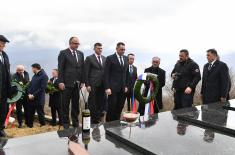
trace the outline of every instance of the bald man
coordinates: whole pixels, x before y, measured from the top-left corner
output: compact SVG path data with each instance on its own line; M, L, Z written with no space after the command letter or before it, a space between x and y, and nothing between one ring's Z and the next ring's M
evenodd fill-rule
M24 109L24 114L25 124L28 125L28 110L27 97L25 94L25 96L18 101L17 100L16 107L17 116L18 124L19 124L18 128L22 128L23 121L23 117L22 106ZM25 71L25 67L22 65L18 65L16 68L16 72L17 73L13 74L12 79L13 80L23 83L24 85L28 83L29 81L29 75L27 71Z
M79 86L80 88L84 86L84 55L80 50L79 52L78 48L80 44L79 39L76 37L71 37L69 40L69 48L66 49L61 51L58 57L58 63L59 77L58 75L59 88L62 92L62 122L63 126L65 129L69 128L70 124L69 116L70 110L70 101L72 101L71 114L72 122L72 126L74 127L78 127L79 123L78 117L79 113Z
M159 89L156 97L154 101L154 113L158 113L163 107L162 98L162 89L165 85L165 74L166 74L165 70L161 69L160 66L161 59L158 57L153 57L152 60L152 66L148 68L145 69L145 73L152 73L158 75L159 87ZM139 111L142 116L144 113L145 106L143 104L139 106ZM150 85L151 84L147 82L146 84L145 93L144 95L147 96Z

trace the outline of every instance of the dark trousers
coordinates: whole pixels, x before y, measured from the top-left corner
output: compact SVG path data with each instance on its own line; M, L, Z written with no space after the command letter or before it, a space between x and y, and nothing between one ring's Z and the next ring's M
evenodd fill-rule
M132 100L133 92L129 92L126 94L127 106L127 110L130 111L131 111Z
M121 92L111 92L113 93L109 96L108 97L108 108L106 117L106 121L108 122L118 120L120 119L120 116L124 106L125 102L125 94L122 90Z
M91 114L91 122L93 123L97 123L99 122L102 115L103 110L104 112L106 100L105 99L105 91L103 86L102 85L98 87L91 87L91 92L89 93L88 102L89 107Z
M174 110L183 108L192 107L193 101L194 93L189 94L185 94L184 91L176 91L174 94L174 99L175 105Z
M51 106L51 110L52 122L54 124L56 124L57 120L56 122L57 114L59 119L59 124L62 125L62 115L61 106L59 105L55 105L57 106Z
M28 124L28 120L29 116L28 107L27 99L25 96L23 99L19 100L16 104L16 110L17 118L19 125L23 123L23 117L22 106L24 109L24 114L25 124Z
M72 123L75 128L75 126L77 127L79 123L78 117L79 115L79 91L78 87L68 87L70 88L66 88L62 93L62 109L63 125L68 126L70 123L69 114L70 110L70 101L72 101L71 112Z
M0 101L0 130L3 130L5 127L5 123L7 112L7 106L8 108L7 99L5 98L1 98Z
M45 116L44 109L44 105L41 105L36 102L36 101L32 101L27 105L29 105L28 109L29 113L29 117L28 124L29 127L33 127L34 118L35 116L35 112L37 112L38 116L39 123L42 125L45 125Z

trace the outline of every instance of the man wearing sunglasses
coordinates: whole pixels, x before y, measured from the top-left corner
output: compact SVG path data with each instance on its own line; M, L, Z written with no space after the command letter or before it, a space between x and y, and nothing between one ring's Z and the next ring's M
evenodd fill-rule
M69 118L70 108L69 110L70 105L70 101L72 101L71 112L72 123L73 127L78 127L79 122L78 118L79 112L79 89L78 87L82 88L84 85L84 54L80 51L78 50L79 44L80 46L79 39L76 37L71 37L69 41L69 48L66 49L61 51L58 57L58 62L59 78L58 76L59 83L59 87L62 92L62 122L63 126L65 129L69 128L70 122Z

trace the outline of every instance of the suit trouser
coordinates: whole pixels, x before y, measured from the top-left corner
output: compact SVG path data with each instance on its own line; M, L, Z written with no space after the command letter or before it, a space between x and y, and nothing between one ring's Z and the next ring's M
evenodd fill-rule
M193 102L194 93L189 94L185 94L184 91L176 91L174 94L174 99L175 105L174 110L183 108L190 107L192 106Z
M124 106L125 102L125 93L122 91L118 92L112 92L112 93L108 98L108 108L106 117L106 121L108 122L118 120L120 119L120 116Z
M101 85L102 86L95 87L91 87L91 92L89 94L88 103L91 114L91 121L92 123L96 123L98 120L99 122L103 111L105 109L104 105L105 107L105 91L103 86Z
M59 105L55 105L57 106L51 106L51 111L52 119L52 123L56 123L57 121L56 122L57 115L58 113L59 123L60 124L62 124L62 115L61 106Z
M73 126L78 126L79 120L78 121L79 111L79 91L78 87L66 87L66 88L62 93L62 120L64 125L69 125L70 123L69 115L70 109L70 101L72 101L71 114L72 122Z
M133 92L129 92L126 94L127 106L127 110L130 111L131 111L131 106L130 105L132 104L132 100Z
M29 102L29 108L28 106L29 116L28 125L29 127L33 127L34 118L35 116L35 112L37 112L38 116L39 123L42 125L45 125L45 116L44 109L44 105L42 105L35 101Z
M19 100L16 104L16 110L18 123L21 124L23 123L23 116L22 107L24 108L24 112L25 124L28 124L28 120L29 116L28 107L27 99L25 96L23 99Z
M7 103L7 99L2 98L1 100L0 98L0 130L3 130L5 127L5 123L7 112L7 108L8 104Z

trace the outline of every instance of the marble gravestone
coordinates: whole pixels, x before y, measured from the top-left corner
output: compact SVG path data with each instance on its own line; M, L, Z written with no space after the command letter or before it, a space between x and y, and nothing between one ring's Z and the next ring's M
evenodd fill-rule
M235 118L234 111L229 111L223 108L223 104L219 103L215 103L207 106L201 106L178 110L170 112L166 112L160 113L156 116L148 121L136 123L133 127L123 124L118 121L109 123L106 129L106 134L133 148L134 148L143 154L153 155L157 154L158 155L189 155L200 155L209 154L228 155L235 154L235 135L232 131L234 130L234 122ZM225 130L228 129L229 131Z

